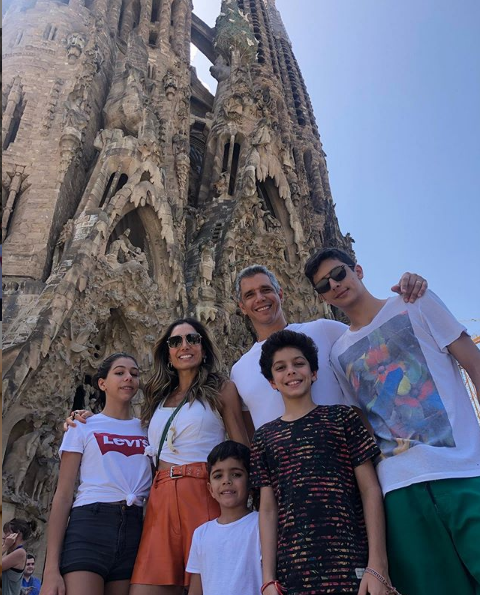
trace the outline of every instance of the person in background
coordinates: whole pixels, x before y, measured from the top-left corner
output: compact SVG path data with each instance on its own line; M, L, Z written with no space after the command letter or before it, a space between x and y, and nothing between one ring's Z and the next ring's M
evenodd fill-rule
M32 553L27 553L26 558L26 563L22 580L22 584L21 595L39 595L41 586L41 583L39 579L33 576L35 568L35 557Z
M26 553L24 545L24 541L28 539L36 527L36 521L29 522L22 519L15 518L3 525L2 546L2 591L3 595L20 595L21 591L21 584L26 562Z

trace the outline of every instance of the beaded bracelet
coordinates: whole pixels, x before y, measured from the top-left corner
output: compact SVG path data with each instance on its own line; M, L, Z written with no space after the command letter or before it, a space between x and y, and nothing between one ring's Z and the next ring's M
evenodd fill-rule
M401 595L398 591L392 584L388 582L386 578L384 577L379 573L373 569L369 567L365 567L365 572L370 574L373 576L383 584L387 589L387 595Z
M263 584L261 588L261 593L263 594L264 592L269 586L274 585L275 588L278 594L279 595L284 595L285 593L284 589L283 588L278 581L274 580L273 580Z

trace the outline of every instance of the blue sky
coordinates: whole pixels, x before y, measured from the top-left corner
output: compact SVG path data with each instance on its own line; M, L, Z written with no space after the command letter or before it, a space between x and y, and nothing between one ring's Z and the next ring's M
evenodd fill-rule
M390 286L407 270L418 272L427 278L431 287L473 334L480 334L480 71L480 3L476 0L463 0L457 3L443 0L361 0L276 0L309 91L327 158L331 187L342 232L350 232L356 241L354 246L359 263L364 266L366 286L378 297L388 296ZM194 0L194 12L212 26L220 8L220 0ZM194 60L199 76L209 84L213 84L207 73L208 62L198 53Z

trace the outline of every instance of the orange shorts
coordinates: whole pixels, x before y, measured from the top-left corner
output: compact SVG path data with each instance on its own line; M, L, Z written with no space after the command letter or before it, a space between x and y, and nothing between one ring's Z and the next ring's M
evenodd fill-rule
M208 477L206 463L193 463L193 464L174 467L170 470L162 470L157 472L150 492L141 540L131 581L132 584L189 586L190 575L185 571L194 530L202 524L219 516L220 512L219 505L211 496L207 487Z

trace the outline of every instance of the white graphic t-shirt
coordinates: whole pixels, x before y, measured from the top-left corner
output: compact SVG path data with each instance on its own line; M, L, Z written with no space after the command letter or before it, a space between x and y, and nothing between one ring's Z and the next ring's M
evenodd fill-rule
M152 477L150 459L143 454L147 445L146 430L141 427L140 419L120 420L100 414L89 417L86 424L77 423L76 427L69 429L65 434L59 452L72 452L83 453L80 468L80 483L73 507L99 502L117 502L126 500L128 505L142 505L150 489Z
M466 331L433 292L429 291L424 297L413 304L406 304L400 296L390 298L371 323L358 331L348 331L333 345L331 361L345 395L350 395L349 404L360 406L366 414L373 428L382 457L377 466L377 472L384 493L419 482L447 478L480 476L480 427L459 371L458 364L446 348Z
M263 341L254 344L252 348L235 363L231 372L231 379L235 384L246 409L250 411L255 429L283 415L284 411L284 404L280 393L274 390L261 372L259 362ZM317 380L312 386L312 397L315 403L322 405L340 404L344 403L342 392L329 363L329 357L332 345L348 328L340 322L323 319L319 319L311 322L289 324L285 329L305 334L313 339L318 349L318 359L319 367Z

